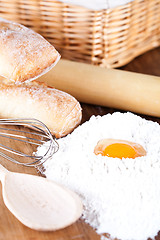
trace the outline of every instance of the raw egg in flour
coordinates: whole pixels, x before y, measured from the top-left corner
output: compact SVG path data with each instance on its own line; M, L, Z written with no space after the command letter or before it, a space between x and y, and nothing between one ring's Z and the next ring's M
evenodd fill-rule
M132 142L123 140L111 139L101 139L97 144L94 150L94 152L96 155L101 154L102 156L106 156L114 158L121 158L119 159L126 158L131 158L133 159L137 157L145 156L146 154L146 152L144 148L139 144Z

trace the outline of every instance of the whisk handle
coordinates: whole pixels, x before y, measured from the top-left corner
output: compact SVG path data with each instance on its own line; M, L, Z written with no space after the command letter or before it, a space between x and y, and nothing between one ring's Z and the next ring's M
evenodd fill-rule
M0 164L0 181L2 181L3 180L5 176L8 171L7 169Z

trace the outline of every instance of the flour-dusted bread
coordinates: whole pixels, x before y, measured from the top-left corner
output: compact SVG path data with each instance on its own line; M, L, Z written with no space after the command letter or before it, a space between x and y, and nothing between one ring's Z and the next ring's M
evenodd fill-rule
M43 123L47 125L50 130L57 138L65 136L69 133L80 123L82 115L81 108L79 102L75 98L68 94L59 90L52 88L48 87L44 85L34 81L26 84L25 83L18 85L7 83L1 79L0 82L0 118L35 118L42 121Z
M54 66L59 59L60 58L58 53L52 45L48 42L39 34L17 23L14 23L0 18L0 75L13 81L17 83L22 82L33 79L47 72L50 68Z

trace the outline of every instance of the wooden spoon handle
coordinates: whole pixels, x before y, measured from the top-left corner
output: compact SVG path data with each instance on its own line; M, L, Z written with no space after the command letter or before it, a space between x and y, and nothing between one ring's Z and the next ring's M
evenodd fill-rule
M10 172L0 164L0 181L2 182L7 172Z

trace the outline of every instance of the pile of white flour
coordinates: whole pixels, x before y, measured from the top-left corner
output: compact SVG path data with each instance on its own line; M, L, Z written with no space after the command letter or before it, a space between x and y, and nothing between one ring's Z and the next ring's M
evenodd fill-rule
M83 218L100 234L109 233L112 238L117 238L123 240L146 240L150 237L153 238L160 229L160 126L156 123L148 121L130 113L115 113L111 115L109 114L102 117L97 117L93 116L89 121L80 126L72 133L64 138L58 140L59 146L59 151L50 159L44 164L45 172L46 177L68 187L79 194L83 200L84 208ZM99 140L105 138L111 138L131 141L142 145L147 152L146 156L133 159L125 159L111 158L94 154L94 148ZM45 150L45 144L38 150L38 154ZM102 239L108 239L103 236Z

